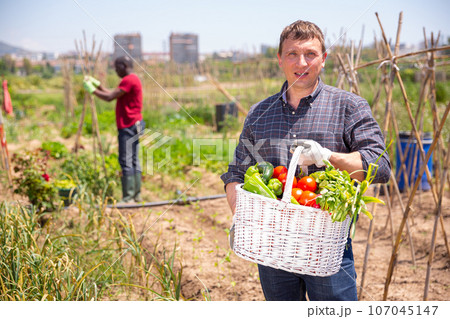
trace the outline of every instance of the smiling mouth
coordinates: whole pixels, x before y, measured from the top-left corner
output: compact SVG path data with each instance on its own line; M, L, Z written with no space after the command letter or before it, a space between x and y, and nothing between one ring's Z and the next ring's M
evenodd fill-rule
M297 77L301 77L309 75L308 74L308 72L301 73L297 72L295 72L295 74Z

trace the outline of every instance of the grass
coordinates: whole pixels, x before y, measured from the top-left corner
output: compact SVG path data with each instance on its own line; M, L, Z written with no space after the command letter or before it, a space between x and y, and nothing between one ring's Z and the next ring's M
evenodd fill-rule
M38 215L33 208L5 202L0 203L0 300L91 300L116 299L125 293L129 298L137 299L133 289L138 289L145 292L138 295L147 300L178 300L183 299L181 294L182 266L176 266L176 246L169 255L162 247L162 253L157 252L158 244L154 244L154 250L150 251L142 246L142 236L137 232L131 216L125 217L118 211L107 213L104 202L89 203L83 202L84 195L77 199L78 213L68 217L63 209L51 214ZM121 286L125 291L114 289ZM91 204L99 204L97 207Z

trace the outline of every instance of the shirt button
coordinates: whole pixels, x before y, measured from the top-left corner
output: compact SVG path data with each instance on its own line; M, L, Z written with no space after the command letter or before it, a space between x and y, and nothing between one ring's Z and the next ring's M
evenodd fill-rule
M293 134L294 139L296 136L296 134Z
M292 114L295 115L295 111L293 111Z

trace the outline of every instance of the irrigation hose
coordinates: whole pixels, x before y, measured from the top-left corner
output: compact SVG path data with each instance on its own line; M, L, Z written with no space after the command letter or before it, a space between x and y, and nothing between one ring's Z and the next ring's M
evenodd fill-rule
M173 200L160 201L156 202L131 203L107 205L108 208L127 209L150 207L169 205L185 205L189 204L193 202L208 200L212 200L226 197L226 194L219 194L221 195L216 195L197 197L189 197L181 198Z

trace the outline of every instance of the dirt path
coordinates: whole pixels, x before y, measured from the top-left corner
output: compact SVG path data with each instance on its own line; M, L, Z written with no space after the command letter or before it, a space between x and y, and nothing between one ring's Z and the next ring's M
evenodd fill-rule
M202 300L201 290L206 286L209 290L212 300L264 300L259 281L257 266L236 256L229 248L225 229L230 227L231 217L225 198L200 202L185 206L164 206L157 209L146 209L134 214L136 224L146 229L146 244L151 246L157 237L160 245L170 251L176 242L178 249L177 255L183 267L182 294L187 298ZM388 300L422 300L423 296L428 257L434 220L430 193L422 193L414 202L415 212L414 218L410 220L414 245L416 252L416 266L413 267L407 235L403 238L397 263L389 290ZM387 270L392 251L391 230L389 224L385 227L388 214L386 207L378 206L375 215L375 234L370 254L363 292L361 300L382 300ZM450 300L450 265L441 230L439 230L435 257L432 270L428 300ZM369 221L365 216L361 216L354 241L354 250L359 287L361 281L363 264ZM450 230L449 202L449 193L444 200L445 228ZM399 205L394 203L393 221L396 232L402 216ZM147 222L144 227L144 220L148 218Z

